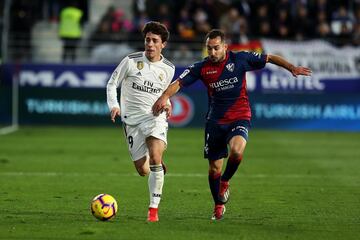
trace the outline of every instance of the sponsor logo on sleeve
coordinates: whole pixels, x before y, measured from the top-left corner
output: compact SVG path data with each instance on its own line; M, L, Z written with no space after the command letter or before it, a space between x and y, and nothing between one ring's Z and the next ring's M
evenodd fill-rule
M188 69L186 69L180 76L181 80L182 79L188 74L189 74L190 70Z
M111 77L113 81L114 80L115 80L118 74L118 72L119 71L115 70L112 75Z

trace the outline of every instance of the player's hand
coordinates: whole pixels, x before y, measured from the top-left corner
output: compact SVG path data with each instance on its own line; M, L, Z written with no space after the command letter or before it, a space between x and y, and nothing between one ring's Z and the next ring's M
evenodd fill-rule
M158 116L161 112L165 110L166 112L165 108L168 104L167 105L167 101L166 97L162 96L154 103L154 104L152 108L153 114L154 116Z
M110 112L111 118L111 120L114 124L115 122L115 118L118 116L120 116L120 109L116 107L115 107L111 109L111 114Z
M297 77L299 75L310 76L312 73L311 69L306 67L302 67L301 66L297 67L294 67L291 71L292 75L295 77Z
M166 113L166 115L167 119L171 117L172 111L172 106L168 104L164 106L163 111L167 112Z

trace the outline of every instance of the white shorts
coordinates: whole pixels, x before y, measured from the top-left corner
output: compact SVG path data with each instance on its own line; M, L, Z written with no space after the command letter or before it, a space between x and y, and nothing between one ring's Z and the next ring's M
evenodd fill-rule
M154 137L163 141L166 146L167 142L167 138L168 124L167 122L151 121L147 121L135 126L131 126L124 124L124 128L126 140L128 145L128 149L130 153L131 157L133 161L139 160L145 156L149 157L148 149L146 143L146 138L150 136Z

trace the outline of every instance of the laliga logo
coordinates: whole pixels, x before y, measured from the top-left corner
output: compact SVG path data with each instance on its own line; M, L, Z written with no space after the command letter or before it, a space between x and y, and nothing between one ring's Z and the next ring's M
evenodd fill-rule
M187 96L182 94L177 94L179 95L176 95L171 98L172 108L172 114L168 121L171 125L176 126L184 126L189 123L192 119L194 113L194 109L192 100L188 97Z

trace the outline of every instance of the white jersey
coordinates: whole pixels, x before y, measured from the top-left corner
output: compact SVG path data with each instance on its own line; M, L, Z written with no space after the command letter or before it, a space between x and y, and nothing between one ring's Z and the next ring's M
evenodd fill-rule
M174 65L162 56L160 61L154 62L150 62L145 55L145 52L138 52L129 55L123 59L112 74L107 85L107 101L110 111L114 106L119 108L119 104L117 98L117 88L120 87L121 91L120 97L120 109L122 121L129 125L136 125L142 122L150 120L155 120L166 121L166 113L164 112L155 118L152 112L152 107L155 102L162 94L170 84L174 75L175 69Z

